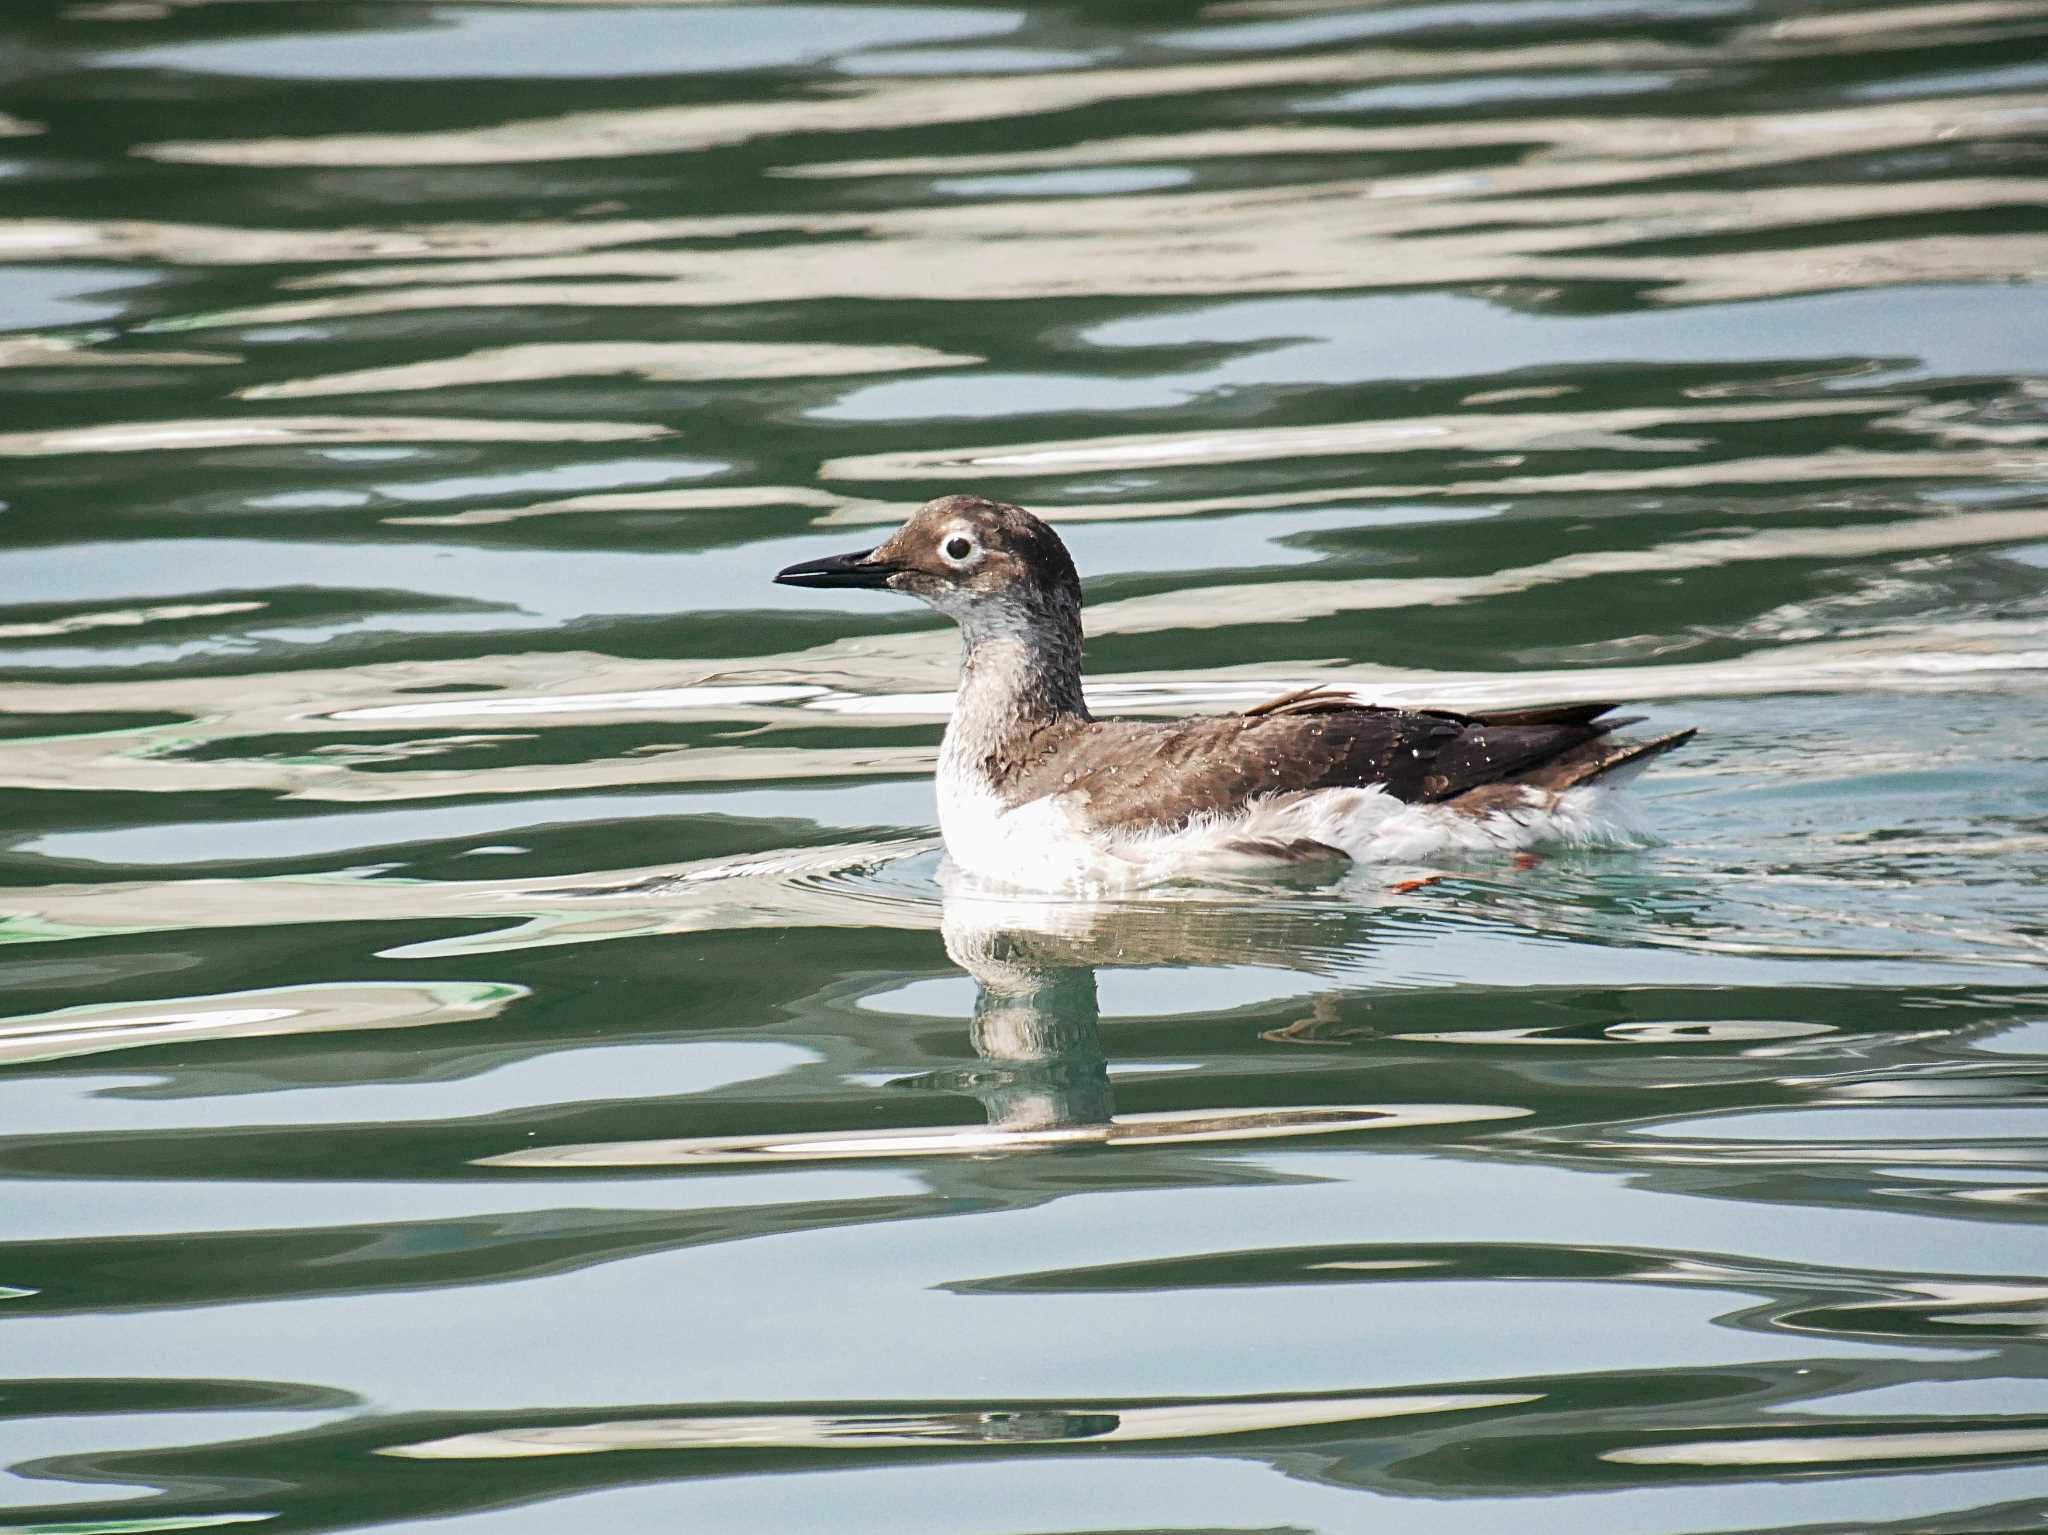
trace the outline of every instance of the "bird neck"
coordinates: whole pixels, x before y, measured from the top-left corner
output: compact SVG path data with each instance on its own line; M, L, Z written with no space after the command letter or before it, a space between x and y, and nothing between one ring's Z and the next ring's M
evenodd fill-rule
M1048 723L1066 717L1089 719L1082 688L1082 638L1078 604L1057 597L1045 607L992 606L962 622L963 643L959 703L1029 723Z
M970 615L962 622L963 648L959 687L942 754L956 770L974 767L987 776L1036 755L1035 747L1047 730L1090 720L1082 689L1079 603L1060 601L1049 611L1004 607Z

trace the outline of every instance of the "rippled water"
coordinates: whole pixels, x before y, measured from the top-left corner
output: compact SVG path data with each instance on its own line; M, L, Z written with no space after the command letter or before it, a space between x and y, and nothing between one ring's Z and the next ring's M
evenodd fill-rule
M0 1518L10 1530L883 1531L1994 1532L2048 1520L2048 969L2048 178L2048 8L2029 0L1854 5L1775 0L1165 0L1127 7L79 0L8 7L0 43L0 1378ZM1097 706L1153 714L1234 707L1310 681L1452 706L1618 697L1703 735L1642 785L1658 846L1406 882L1395 870L1103 905L1007 897L942 871L928 786L955 640L921 609L767 584L949 489L1017 498L1055 518L1087 573Z

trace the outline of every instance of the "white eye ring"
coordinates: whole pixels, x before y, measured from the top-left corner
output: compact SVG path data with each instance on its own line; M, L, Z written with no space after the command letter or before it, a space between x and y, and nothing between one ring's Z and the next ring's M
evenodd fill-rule
M972 561L979 551L975 541L965 534L955 533L947 537L940 546L941 556L949 563L958 567L964 567Z

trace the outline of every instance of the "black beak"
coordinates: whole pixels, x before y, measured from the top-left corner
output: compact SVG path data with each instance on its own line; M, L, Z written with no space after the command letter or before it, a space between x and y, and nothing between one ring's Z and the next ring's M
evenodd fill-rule
M901 567L893 562L872 560L873 548L849 554L829 557L793 565L782 570L774 578L775 583L807 588L882 588Z

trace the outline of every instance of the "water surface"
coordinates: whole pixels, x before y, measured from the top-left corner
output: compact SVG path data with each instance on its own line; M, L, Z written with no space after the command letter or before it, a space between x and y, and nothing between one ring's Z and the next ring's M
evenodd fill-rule
M1868 5L1729 0L1150 3L1136 6L70 0L13 7L0 32L0 975L0 1520L8 1530L887 1531L1991 1532L2048 1518L2048 969L2048 399L2047 12L2030 0ZM773 588L781 564L870 543L919 500L960 489L1020 500L1055 519L1088 577L1091 686L1103 712L1231 709L1309 682L1453 707L1617 698L1701 737L1641 785L1642 850L1082 903L978 888L941 867L928 779L953 677L952 631L888 598Z

